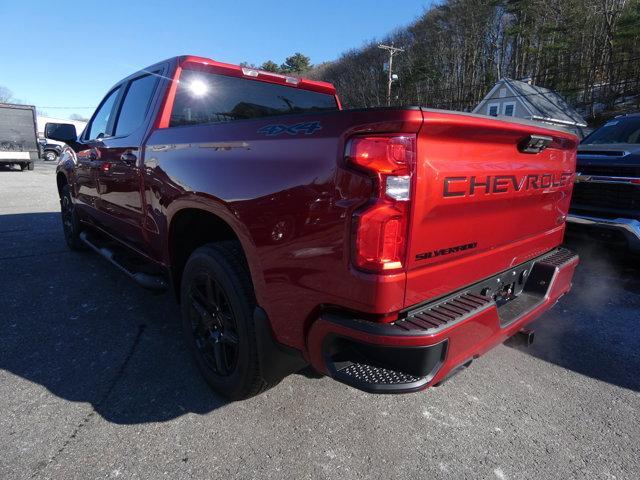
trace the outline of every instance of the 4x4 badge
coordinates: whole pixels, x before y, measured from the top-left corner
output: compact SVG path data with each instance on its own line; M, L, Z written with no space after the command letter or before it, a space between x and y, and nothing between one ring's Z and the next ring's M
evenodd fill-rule
M262 134L269 136L275 136L284 133L291 135L296 135L302 133L309 135L314 133L322 128L319 121L312 122L306 122L292 125L278 124L268 125L261 128L256 132Z

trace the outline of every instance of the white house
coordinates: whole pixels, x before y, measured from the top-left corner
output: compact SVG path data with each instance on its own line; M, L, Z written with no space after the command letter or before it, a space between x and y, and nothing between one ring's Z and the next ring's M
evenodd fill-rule
M532 84L526 81L515 80L508 78L502 78L489 92L473 111L475 113L496 116L508 116L534 120L569 129L580 136L584 136L587 123L581 115L559 94L549 89Z

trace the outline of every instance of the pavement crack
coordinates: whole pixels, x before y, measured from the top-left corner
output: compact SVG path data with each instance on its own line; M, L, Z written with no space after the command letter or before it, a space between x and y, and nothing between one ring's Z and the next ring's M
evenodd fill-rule
M83 417L71 433L53 455L45 462L38 466L31 476L31 478L35 478L61 455L72 441L77 438L83 427L88 424L95 415L98 409L106 403L115 388L124 375L129 364L141 341L142 336L146 328L146 324L140 324L132 344L127 352L123 361L110 382L106 390L95 404L93 409Z

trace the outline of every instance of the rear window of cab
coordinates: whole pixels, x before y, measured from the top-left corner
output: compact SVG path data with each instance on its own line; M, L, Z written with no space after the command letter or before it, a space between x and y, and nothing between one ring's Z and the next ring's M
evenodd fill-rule
M180 77L170 119L169 127L216 123L292 114L320 112L338 110L336 98L332 95L256 80L217 74L201 70L183 70Z

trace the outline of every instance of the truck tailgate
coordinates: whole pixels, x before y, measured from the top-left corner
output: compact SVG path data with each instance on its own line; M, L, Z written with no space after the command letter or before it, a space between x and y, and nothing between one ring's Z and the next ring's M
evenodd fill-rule
M542 254L561 243L572 190L576 159L577 138L572 134L528 124L476 116L425 110L423 125L418 137L415 194L411 217L408 252L408 271L405 305L409 306L463 287ZM544 136L549 145L538 153L523 153L524 145L538 138L530 135Z

